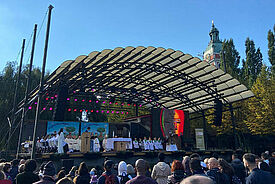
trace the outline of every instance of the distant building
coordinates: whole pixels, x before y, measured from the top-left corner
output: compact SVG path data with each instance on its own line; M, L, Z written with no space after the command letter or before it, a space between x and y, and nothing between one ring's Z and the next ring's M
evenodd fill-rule
M215 67L220 68L220 61L222 46L222 41L220 41L219 36L219 32L217 28L214 25L213 20L212 22L212 26L211 30L209 34L210 38L210 41L206 49L203 54L203 58L204 60L212 65L217 66Z

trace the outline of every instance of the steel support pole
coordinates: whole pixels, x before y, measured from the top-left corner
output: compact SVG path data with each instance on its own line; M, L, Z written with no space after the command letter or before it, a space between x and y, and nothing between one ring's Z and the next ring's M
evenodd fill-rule
M40 81L39 91L38 94L38 98L36 112L34 126L33 137L32 141L33 140L31 156L31 159L33 159L35 158L36 146L36 135L37 125L39 120L40 108L42 94L44 89L43 90L44 81L45 69L46 65L47 51L48 47L49 35L51 19L51 14L53 7L51 4L48 8L49 8L48 17L48 18L45 43L44 52L43 60L42 69Z
M28 94L30 89L31 81L31 76L33 61L35 45L36 37L37 28L37 24L35 24L34 27L34 31L32 47L31 54L29 69L28 74L28 78L25 92L24 105L22 111L22 115L20 125L20 129L19 133L17 149L16 158L17 159L19 158L20 146L21 145L22 131L25 117L27 109L26 102L27 104Z
M229 105L231 115L231 119L233 127L232 130L233 128L234 143L234 150L237 148L238 144L238 142L236 134L236 126L235 119L233 111L233 107L231 103Z
M7 146L7 152L10 148L10 144L11 136L16 117L15 118L15 113L17 109L17 103L18 91L20 83L21 77L22 64L24 55L25 41L25 39L23 39L21 54L20 62L19 67L17 79L16 83L14 96L13 103L12 116L11 121L11 125L9 131L8 141Z
M206 151L208 147L208 139L206 125L206 121L205 114L204 110L202 110L202 114L203 122L204 136L205 147Z

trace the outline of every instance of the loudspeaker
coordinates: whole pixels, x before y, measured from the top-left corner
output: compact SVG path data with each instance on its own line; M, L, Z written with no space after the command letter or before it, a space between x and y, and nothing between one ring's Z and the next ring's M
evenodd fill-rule
M62 159L62 167L64 167L66 171L66 173L68 173L74 165L74 160L70 159Z
M217 126L221 126L222 120L222 118L223 104L221 100L215 99L214 102L214 125Z
M61 87L59 92L57 98L54 111L53 118L54 121L63 121L64 119L65 112L66 110L66 106L68 94L68 87L65 85Z

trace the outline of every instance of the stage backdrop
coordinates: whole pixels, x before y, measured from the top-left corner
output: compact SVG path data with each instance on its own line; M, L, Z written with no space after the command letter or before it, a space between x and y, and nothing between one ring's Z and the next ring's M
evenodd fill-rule
M82 122L81 125L81 134L86 131L87 131L87 128L90 127L90 131L88 132L93 132L94 134L96 133L98 134L100 138L104 138L105 135L108 135L109 131L109 124L107 123L103 123L97 122L99 123L91 122Z
M63 128L65 136L69 134L70 132L71 134L72 135L78 136L79 134L79 129L80 123L78 122L69 122L53 121L48 121L47 128L47 135L52 134L53 134L55 130L58 134L58 131L62 128Z

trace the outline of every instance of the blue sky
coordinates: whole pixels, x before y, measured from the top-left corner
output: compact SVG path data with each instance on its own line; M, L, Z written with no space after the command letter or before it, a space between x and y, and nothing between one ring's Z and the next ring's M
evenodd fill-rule
M16 59L22 43L22 39L26 37L27 43L33 30L33 25L37 22L39 30L48 6L51 4L55 7L52 13L52 20L46 69L53 72L63 61L73 59L80 55L86 55L95 50L100 51L104 49L112 49L117 47L136 46L151 46L169 48L182 51L191 55L196 56L204 51L209 41L209 34L212 19L220 32L220 39L226 39L233 38L236 47L240 54L242 59L245 58L245 39L249 37L254 40L256 47L260 47L264 57L264 63L269 65L267 53L267 31L272 28L275 23L275 0L266 0L262 1L258 0L188 0L1 0L0 5L0 71L2 71L7 61L12 61ZM38 38L34 61L34 65L41 67L42 63L45 35L46 19ZM28 62L31 47L30 43L25 55L24 64Z

